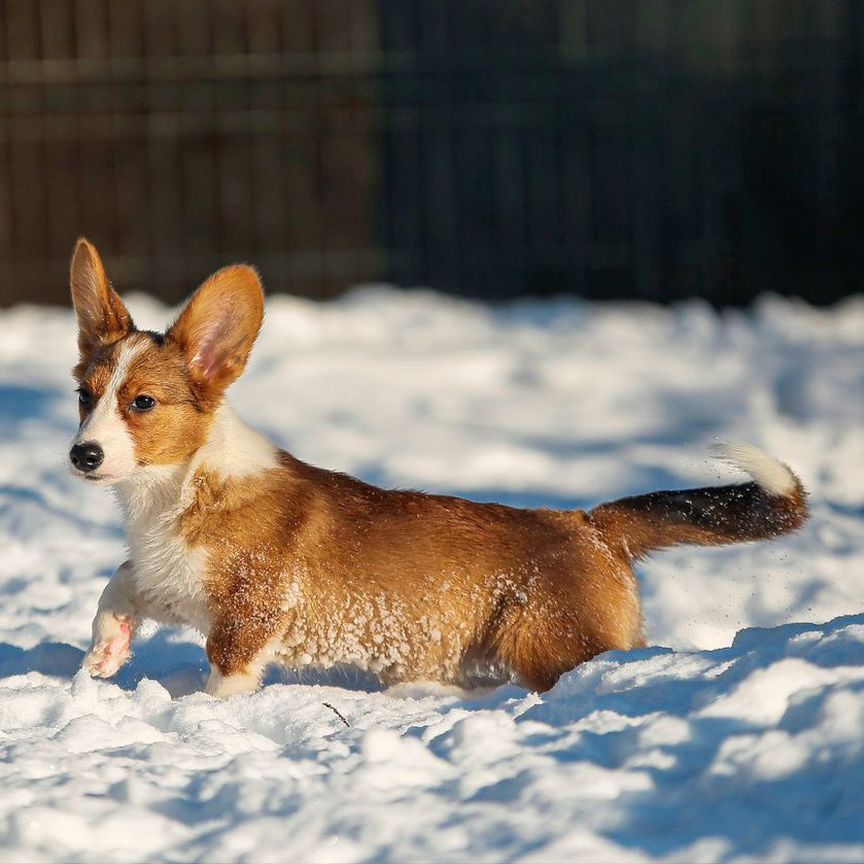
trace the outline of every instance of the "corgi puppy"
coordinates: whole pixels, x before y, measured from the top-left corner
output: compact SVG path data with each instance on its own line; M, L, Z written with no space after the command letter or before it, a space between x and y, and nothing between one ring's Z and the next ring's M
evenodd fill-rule
M750 475L751 482L683 491L660 491L603 504L589 511L524 510L411 491L389 491L301 462L243 423L228 406L225 391L242 374L262 323L265 302L257 273L247 265L226 266L202 284L164 335L138 329L108 279L96 248L81 238L71 261L71 294L78 321L80 425L69 454L72 471L90 484L113 487L122 509L130 554L102 593L84 666L92 676L111 677L130 659L131 642L142 619L197 628L205 637L210 669L206 692L221 697L255 692L269 663L293 667L354 666L375 674L384 685L429 680L463 687L510 680L539 691L552 687L562 673L606 650L627 650L645 644L634 563L655 550L680 544L716 545L774 538L798 529L807 517L806 492L789 468L753 447L729 446L722 455Z

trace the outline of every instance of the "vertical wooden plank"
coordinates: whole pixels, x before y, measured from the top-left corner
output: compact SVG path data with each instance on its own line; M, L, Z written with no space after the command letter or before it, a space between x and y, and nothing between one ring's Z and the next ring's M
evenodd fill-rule
M108 2L107 6L108 24L108 50L111 57L123 59L130 58L140 58L144 52L144 11L142 7L148 0L125 0L121 3Z
M380 48L379 9L379 0L360 0L349 4L350 19L349 24L349 44L351 52L366 53L378 52Z
M11 154L4 121L0 120L0 257L9 264L15 263L13 229L14 218L11 185ZM0 308L10 305L20 299L20 286L19 281L8 266L0 269Z
M633 288L640 297L647 299L657 296L660 286L658 276L660 245L659 233L662 227L663 207L659 192L659 182L661 175L660 152L661 140L659 135L662 125L655 119L656 113L649 107L642 107L631 120L631 126L632 190L631 224L630 235L632 250L631 255L633 278Z
M148 131L148 152L150 237L149 248L150 269L149 278L156 291L163 292L162 296L176 296L178 292L177 283L179 278L186 279L185 260L187 237L184 228L180 198L180 186L179 143L181 133L180 120L173 114L164 114L160 116L151 116Z
M315 3L311 3L306 0L285 0L282 4L281 29L280 27L282 52L288 55L313 53L316 43L316 26Z
M85 230L80 210L79 183L78 141L76 133L71 130L66 135L54 134L45 139L45 161L46 183L49 192L46 202L45 218L47 233L46 255L61 259L68 255L74 238Z
M345 189L340 187L340 156L338 143L334 140L339 134L333 126L332 107L325 105L323 88L317 87L315 97L316 120L314 126L316 133L315 146L318 152L318 163L316 197L322 212L322 227L319 263L321 290L326 295L333 291L338 275L338 261L346 245L344 226ZM327 62L331 53L346 51L348 43L348 32L344 25L344 11L341 0L318 0L315 5L315 52L322 61Z
M7 137L8 197L8 210L11 222L9 229L9 260L20 274L20 266L39 259L38 254L44 254L44 221L41 214L41 190L39 142L36 132L39 121L31 116L23 121L15 116L18 110L37 115L41 104L41 94L33 88L28 88L26 92L17 87L10 87L8 103L3 106L8 114L3 131ZM9 0L6 4L6 52L13 69L20 63L27 64L39 57L38 8L35 4L20 0ZM28 286L29 291L40 290L34 279Z
M384 133L381 125L382 113L380 109L380 73L382 69L377 60L381 51L381 4L376 0L361 0L351 5L349 48L357 60L356 92L353 96L350 111L354 145L353 163L354 193L352 216L355 225L364 227L355 240L355 247L360 253L354 280L370 281L382 279L385 275L382 250L384 227L384 220L382 212L384 167L382 162Z
M288 226L287 221L287 208L281 181L285 170L283 140L279 134L257 134L252 144L252 191L253 249L256 254L281 253L287 251Z
M251 137L223 131L219 132L218 153L218 178L220 225L218 252L242 256L252 245L254 233L254 219L252 209L251 173L250 168L251 151L250 147Z
M218 181L218 166L215 152L217 137L214 128L204 129L187 135L182 139L183 217L187 250L193 259L200 260L213 255L219 242L220 220L220 203Z
M39 23L38 6L30 0L5 0L6 10L6 53L10 61L36 60L39 56Z
M315 6L317 27L317 38L316 49L322 53L344 53L350 49L351 28L345 24L350 21L351 12L350 5L351 0L316 0Z
M10 209L12 218L11 233L11 260L17 266L40 260L39 256L44 255L46 243L44 212L44 179L39 115L42 109L42 92L36 87L13 86L10 90L8 109L10 115L5 130L8 136ZM38 60L40 45L38 5L20 0L7 0L7 54L13 66L21 63L30 75L35 71L30 65ZM27 287L29 291L39 291L41 287L35 276ZM25 116L19 118L14 115L19 111Z
M436 108L440 110L449 100L448 87L451 80L447 74L451 57L458 54L460 48L458 40L464 36L465 27L466 7L455 7L460 9L458 17L454 22L453 8L450 4L438 2L434 0L414 0L416 8L416 15L410 37L413 41L413 45L423 65L424 83L427 87L433 85L435 93L432 97Z
M44 255L46 246L45 197L45 177L42 169L44 162L40 137L38 133L39 120L11 128L10 155L10 169L13 223L13 257L21 262L37 261Z
M526 267L527 249L527 217L526 213L523 135L525 126L520 117L506 121L502 118L492 137L493 159L492 163L494 199L493 210L495 221L495 257L502 272L499 278L504 279L508 272L521 279Z
M219 115L233 117L232 122L218 123L216 155L219 211L220 219L218 251L220 255L242 255L244 250L251 246L254 234L251 181L251 137L242 130L242 112L247 111L249 88L231 77L220 82L216 99ZM213 0L211 7L213 62L218 70L221 56L229 57L245 53L247 44L243 6L230 0Z
M14 247L13 228L14 221L11 183L12 173L11 150L10 141L8 135L8 125L4 117L0 122L0 256L4 260L11 260ZM5 298L0 295L0 304L5 303Z
M236 2L236 0L210 0L210 15L212 16L213 50L215 54L234 55L241 55L246 53L248 44L246 26L245 4Z
M427 214L421 204L426 192L424 154L418 107L405 92L416 80L417 45L414 37L417 0L382 0L381 11L382 48L386 52L385 63L392 63L383 79L384 122L382 156L383 192L381 196L383 234L387 249L386 278L400 285L416 285L423 275L428 275L425 254L428 237L423 218Z
M108 56L108 36L106 0L74 0L74 7L76 43L76 60L102 59Z
M180 81L173 81L171 85L179 105L178 109L183 122L177 124L172 141L165 143L164 159L170 160L176 185L175 196L178 221L182 235L182 250L175 248L172 253L182 259L182 266L177 267L178 283L186 290L204 277L207 267L204 263L218 241L218 179L215 167L215 99L214 88L196 79L191 72ZM175 55L179 63L191 61L185 68L194 69L212 53L213 17L210 3L206 0L184 0L176 9L177 46ZM202 128L206 122L211 128L206 131Z
M588 269L593 256L591 229L592 172L590 168L590 151L589 128L583 117L578 116L565 119L562 131L563 144L562 175L562 213L566 231L564 239L570 279L568 290L583 295L586 291Z
M417 47L415 36L418 0L381 0L381 20L382 46L386 51L388 55L405 55L415 52Z
M324 240L327 253L333 253L337 262L336 271L357 267L357 262L350 257L356 250L368 248L372 241L369 219L358 219L364 210L363 203L367 193L367 183L363 133L334 129L321 141L322 155L322 185L325 231Z
M257 0L246 7L246 29L248 41L248 52L254 73L249 86L249 106L251 110L281 108L283 103L284 89L282 82L275 73L281 62L280 56L282 10L280 0Z
M148 220L147 279L153 291L167 298L176 298L189 284L179 287L185 280L185 259L186 241L182 217L181 180L178 149L182 130L182 88L155 81L147 87L148 106L146 133L147 157L146 170L149 207L147 213ZM180 50L178 8L171 0L147 0L144 6L144 56L147 63L177 56Z
M459 259L459 233L461 229L458 205L462 190L458 189L458 175L456 167L459 159L458 118L446 115L434 118L435 122L426 122L419 118L421 156L416 169L422 172L415 199L421 211L415 221L423 226L421 259L418 263L423 268L415 279L427 272L444 286L452 288L457 281L461 266Z
M423 193L420 134L416 109L399 107L388 111L383 153L384 191L382 197L384 237L389 256L386 278L403 286L416 278L418 273L424 272L420 239L423 235L421 202Z
M213 56L213 35L209 0L185 0L177 9L177 57L180 62L192 60L192 68L203 66L218 67L218 61ZM207 123L211 129L215 127L217 107L219 103L220 83L204 80L199 77L185 77L181 80L170 85L177 94L180 104L179 110L190 119Z
M583 63L588 60L589 52L588 27L588 2L570 2L570 0L559 0L558 8L559 48L559 55L564 63Z
M80 214L83 231L104 251L113 252L115 247L116 215L114 191L116 187L113 160L113 143L109 133L109 126L104 121L94 124L88 117L78 122L77 133L80 143L78 154L78 192L81 204Z
M9 8L8 3L0 3L0 62L5 62L9 59L7 42L8 24Z
M450 253L455 252L457 270L455 274L456 284L473 294L489 291L488 270L495 265L492 238L493 213L492 208L489 141L494 128L482 112L465 112L461 115L457 133L457 162L458 166L456 199L450 219L458 220L458 230L455 238L456 242Z
M282 5L281 0L257 0L246 5L246 28L248 36L248 49L250 54L276 55L279 51L281 46L281 33Z
M114 227L114 246L118 259L114 264L113 276L121 290L155 290L149 279L149 215L151 206L149 181L146 114L148 86L144 81L145 65L142 61L146 54L145 9L146 0L125 0L121 3L107 2L108 52L112 62L112 70L121 69L124 77L116 89L122 94L121 101L113 104L111 150L113 167ZM136 63L139 77L126 79L130 65Z
M318 141L313 133L295 129L285 142L285 167L283 188L287 212L287 243L297 262L294 274L298 289L307 286L313 293L321 288L323 235L324 231L321 205L318 191L320 171L318 153Z
M39 53L42 60L69 60L75 56L73 34L73 8L67 0L38 0L40 23L40 49Z
M151 220L147 218L153 207L148 157L147 126L145 118L139 118L130 133L114 143L114 171L116 194L116 232L118 253L129 258L131 262L129 271L123 274L123 287L144 290L153 290L149 284L149 273L146 264L149 257Z
M364 91L367 73L352 41L357 26L344 23L354 18L373 18L374 6L367 0L350 4L343 0L327 0L317 5L318 49L324 56L352 56L356 59L355 72L341 82L338 93L322 89L318 96L322 120L321 158L320 198L324 211L324 262L329 291L345 289L351 279L359 278L361 271L357 251L371 248L374 242L374 226L371 217L371 202L375 192L372 183L374 175L371 152L374 145ZM371 27L368 21L362 28L368 33Z
M592 143L593 202L595 259L596 269L592 276L593 283L602 296L613 296L617 293L632 288L632 273L629 247L632 227L630 209L632 197L632 168L631 143L624 128L617 124L603 124L595 128Z
M181 8L172 0L145 0L143 8L144 16L144 54L148 57L159 58L177 56L179 51L178 37L179 31L178 22L179 10L185 6L185 0Z
M205 57L212 51L212 21L210 13L210 0L184 0L178 7L177 11L178 19L178 55L184 57Z
M318 109L309 92L312 85L289 74L281 81L283 114L283 132L280 143L284 169L277 183L284 201L285 221L283 247L290 254L291 266L283 276L285 287L294 292L315 294L320 287L321 260L321 205L316 196L318 163L315 145ZM289 62L313 55L316 43L316 25L315 4L300 0L286 0L283 4L280 34L283 57Z
M562 290L561 279L564 261L560 198L561 180L556 135L552 117L547 115L526 134L528 227L531 260L534 265L531 279L534 284L525 287L533 293L546 294Z
M464 7L437 3L432 0L414 0L415 12L412 27L405 35L416 52L413 86L425 90L424 94L415 91L411 99L417 110L421 152L419 187L416 193L420 214L415 222L423 227L420 264L423 269L414 279L421 279L428 273L434 287L455 288L466 263L462 258L465 247L459 243L463 232L472 230L461 205L469 194L462 185L463 179L461 168L463 125L470 120L464 107L453 103L460 94L461 72L453 75L449 72L451 56L455 57L464 18Z

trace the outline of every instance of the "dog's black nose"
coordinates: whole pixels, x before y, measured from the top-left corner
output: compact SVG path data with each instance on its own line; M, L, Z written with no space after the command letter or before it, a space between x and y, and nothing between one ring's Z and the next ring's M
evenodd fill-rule
M86 473L94 470L100 466L104 458L104 453L101 447L97 444L93 442L87 442L73 446L70 452L70 460L75 468Z

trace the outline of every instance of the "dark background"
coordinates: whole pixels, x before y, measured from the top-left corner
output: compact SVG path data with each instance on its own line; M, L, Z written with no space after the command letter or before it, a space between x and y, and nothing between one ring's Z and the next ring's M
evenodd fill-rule
M738 304L768 290L824 303L858 290L864 244L862 99L864 3L834 0L175 0L0 0L0 302L67 302L66 267L75 237L83 232L97 243L120 290L144 289L176 302L214 268L237 259L258 264L268 289L328 298L359 282L388 281L495 299L566 292L597 298L705 298L717 304Z

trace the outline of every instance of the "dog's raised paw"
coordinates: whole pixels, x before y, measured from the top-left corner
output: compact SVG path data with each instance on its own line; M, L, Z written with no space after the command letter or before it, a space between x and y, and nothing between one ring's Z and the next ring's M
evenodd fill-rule
M92 677L108 678L113 676L131 657L131 627L127 621L115 621L115 627L111 628L114 632L109 636L101 639L91 647L84 659L83 666Z

